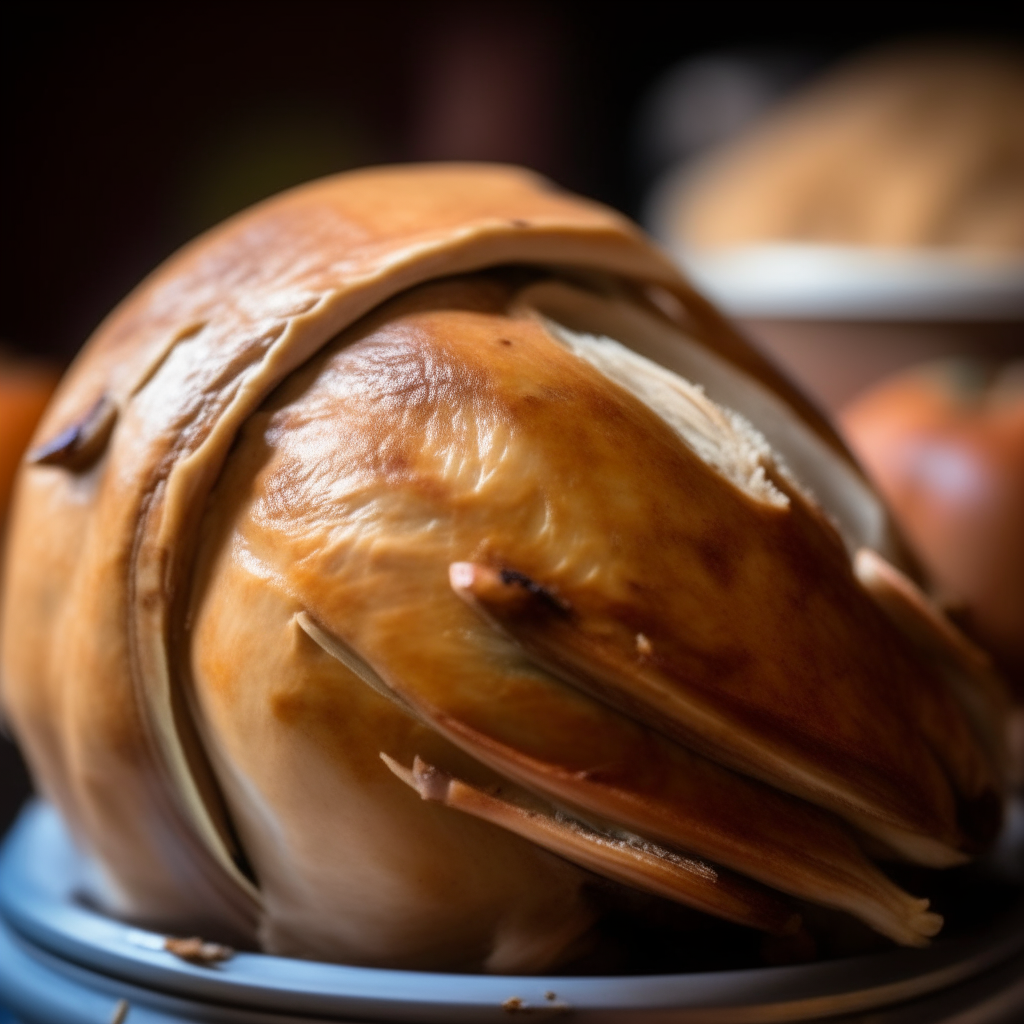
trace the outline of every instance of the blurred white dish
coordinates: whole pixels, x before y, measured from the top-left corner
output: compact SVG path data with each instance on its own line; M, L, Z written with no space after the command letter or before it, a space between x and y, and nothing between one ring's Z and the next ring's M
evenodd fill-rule
M915 364L940 358L968 356L1002 362L1024 356L1024 256L977 253L963 250L895 249L785 242L700 249L687 245L673 233L674 212L688 176L686 166L669 173L655 190L648 205L646 224L693 282L746 330L749 336L827 410L833 412L880 379Z
M974 321L1024 320L1024 257L989 256L961 251L875 249L864 247L794 243L775 243L696 251L677 242L669 244L672 254L698 287L734 316L865 321L941 320Z

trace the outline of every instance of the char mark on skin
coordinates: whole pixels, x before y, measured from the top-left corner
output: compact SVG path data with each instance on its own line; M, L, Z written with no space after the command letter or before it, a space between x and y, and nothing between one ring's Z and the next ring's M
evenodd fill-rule
M483 564L457 561L449 566L449 582L455 593L477 610L485 613L488 607L498 612L494 620L507 616L518 619L523 617L547 620L553 615L559 620L570 618L571 606L550 588L544 586L522 572L507 568L498 570Z
M518 586L525 590L531 595L538 598L552 609L562 614L569 613L570 605L551 590L538 583L530 577L525 574L513 569L503 568L498 573L501 583L507 586Z

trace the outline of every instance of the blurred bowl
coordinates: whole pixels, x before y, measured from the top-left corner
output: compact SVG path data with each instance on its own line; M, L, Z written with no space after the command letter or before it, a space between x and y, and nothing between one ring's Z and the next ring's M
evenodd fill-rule
M908 40L853 54L764 108L732 134L682 158L659 178L648 201L645 221L702 289L746 326L749 333L832 412L878 379L918 362L967 355L997 362L1024 354L1024 130L1024 50L1002 42L951 38Z
M1024 258L937 250L888 250L863 247L788 243L766 244L698 251L669 242L670 251L696 285L740 322L750 337L832 413L874 382L917 363L950 356L974 356L1001 362L1024 355Z

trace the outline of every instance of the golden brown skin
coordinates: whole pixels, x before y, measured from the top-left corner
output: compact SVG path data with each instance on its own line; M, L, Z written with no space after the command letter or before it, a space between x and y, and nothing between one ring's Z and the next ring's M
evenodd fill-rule
M521 171L437 167L360 172L297 189L221 226L176 255L113 312L70 371L37 434L41 459L22 475L21 496L12 511L13 545L5 585L18 599L5 605L3 668L5 702L42 789L60 805L74 830L110 870L122 911L142 919L201 924L209 917L249 934L258 918L258 895L234 866L219 800L191 734L167 661L169 619L194 539L197 512L238 427L269 391L338 331L388 297L424 279L505 261L564 262L678 286L673 270L620 218L598 207L562 196ZM118 423L94 462L61 468L54 460L54 441L93 419L103 401L115 407Z
M510 169L441 167L361 172L306 186L240 216L173 258L116 311L76 364L40 430L14 513L3 635L4 698L40 783L109 872L121 914L260 942L273 951L374 964L507 971L545 969L572 955L593 921L592 870L756 927L785 933L795 923L781 892L854 913L901 943L922 944L941 921L887 880L862 851L861 836L926 864L954 863L985 843L998 822L999 774L950 687L861 586L829 518L769 461L779 504L755 498L703 461L652 408L564 346L522 296L531 276L567 275L680 331L783 403L830 460L856 475L835 435L620 218ZM509 263L534 270L455 277Z

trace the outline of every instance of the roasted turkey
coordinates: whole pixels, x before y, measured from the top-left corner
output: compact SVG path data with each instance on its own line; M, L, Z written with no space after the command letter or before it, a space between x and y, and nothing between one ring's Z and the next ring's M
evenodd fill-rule
M515 972L552 970L578 950L597 920L594 885L624 885L772 935L794 934L806 902L852 915L899 944L924 945L942 920L883 873L880 860L950 867L983 850L999 828L1003 794L1003 687L987 661L925 597L881 503L830 427L622 217L514 168L439 165L361 171L313 183L256 206L192 243L147 279L101 326L59 388L22 470L12 514L3 605L3 701L40 785L105 872L111 912L164 929L235 937L276 953L380 966Z

